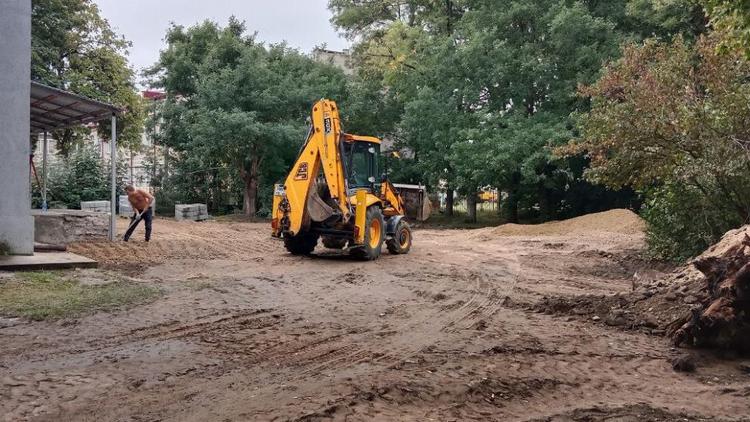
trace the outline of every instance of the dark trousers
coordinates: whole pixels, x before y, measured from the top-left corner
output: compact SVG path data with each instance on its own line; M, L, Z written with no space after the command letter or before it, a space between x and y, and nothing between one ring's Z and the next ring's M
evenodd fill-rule
M153 215L152 208L149 207L146 211L141 214L141 218L137 222L133 223L136 219L136 213L132 217L130 226L124 236L124 240L128 241L133 232L142 219L145 223L145 240L149 241L151 236Z

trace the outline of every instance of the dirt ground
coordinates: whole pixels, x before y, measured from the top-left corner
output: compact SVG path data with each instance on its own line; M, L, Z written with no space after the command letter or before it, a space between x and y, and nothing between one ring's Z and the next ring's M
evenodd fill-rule
M319 247L314 257L290 257L281 243L270 238L268 224L233 222L178 223L157 218L152 243L145 244L139 228L132 242L77 244L73 251L100 260L103 267L164 289L165 294L157 301L126 310L52 322L29 322L0 330L0 419L8 421L162 421L335 420L657 421L750 420L750 376L739 368L744 361L704 357L695 373L674 372L669 360L686 351L673 349L659 331L606 324L603 318L548 312L538 306L546 300L584 295L615 295L630 292L635 281L664 275L639 257L644 236L624 214L612 220L622 230L578 222L578 229L525 233L517 228L466 230L416 230L412 252L404 257L385 254L376 262L359 262Z

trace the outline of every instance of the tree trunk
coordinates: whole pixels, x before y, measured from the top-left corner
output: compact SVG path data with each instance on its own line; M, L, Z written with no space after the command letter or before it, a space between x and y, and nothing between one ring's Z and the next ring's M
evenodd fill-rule
M467 212L468 216L467 221L471 223L477 223L477 192L473 191L467 195Z
M517 172L512 175L510 188L508 190L508 195L507 199L506 204L508 222L513 223L518 223L519 218L518 214L520 191L520 182L521 178L520 173Z
M540 223L546 222L554 219L550 195L549 194L549 190L545 187L543 183L538 184L538 199L540 211Z
M251 217L255 216L257 212L257 195L260 161L258 157L253 157L250 162L250 169L241 168L241 177L245 185L244 188L244 192L243 207L244 215Z
M446 192L445 215L452 217L454 214L453 210L454 206L454 192L452 188L449 186L446 190Z

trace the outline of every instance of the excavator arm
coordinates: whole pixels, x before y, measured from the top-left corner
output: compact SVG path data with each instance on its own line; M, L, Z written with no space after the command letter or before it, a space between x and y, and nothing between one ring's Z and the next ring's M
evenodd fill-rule
M341 213L343 221L348 221L352 212L348 202L346 181L340 148L342 135L339 112L335 102L328 100L320 100L313 107L310 133L303 148L285 182L283 187L277 187L274 198L273 217L275 221L274 235L280 236L282 231L294 235L309 224L310 213L308 212L308 205L319 218L324 218L327 212ZM336 204L338 209L329 210L327 204L323 202L317 194L316 179L322 170L331 198ZM279 195L283 188L283 197Z
M397 192L394 186L388 179L383 182L381 189L382 191L381 197L388 206L384 209L384 213L386 216L405 215L405 206L401 197Z

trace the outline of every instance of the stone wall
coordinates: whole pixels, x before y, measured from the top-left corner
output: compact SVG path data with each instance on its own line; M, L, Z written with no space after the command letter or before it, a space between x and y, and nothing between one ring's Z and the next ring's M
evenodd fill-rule
M79 210L50 210L46 212L39 210L32 210L34 219L35 235L34 241L54 245L66 245L74 241L103 240L108 239L109 213L94 212Z
M110 212L110 201L82 201L80 205L82 210L91 212L108 213Z
M209 216L207 210L207 204L176 204L175 207L175 219L178 221L200 221L207 220Z

